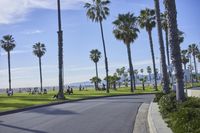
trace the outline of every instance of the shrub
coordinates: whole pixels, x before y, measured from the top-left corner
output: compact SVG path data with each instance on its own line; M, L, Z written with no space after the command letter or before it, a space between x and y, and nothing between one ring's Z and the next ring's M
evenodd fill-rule
M159 102L160 98L164 95L166 94L162 93L156 93L155 95L154 102Z
M170 93L161 97L159 101L159 105L160 111L163 117L165 118L168 114L177 110L177 108L176 95L174 92Z
M187 98L187 101L186 101L181 104L180 103L180 108L200 108L200 98L192 97Z
M170 124L169 124L172 129L174 133L200 133L200 109L194 108L180 108L179 110L171 115Z

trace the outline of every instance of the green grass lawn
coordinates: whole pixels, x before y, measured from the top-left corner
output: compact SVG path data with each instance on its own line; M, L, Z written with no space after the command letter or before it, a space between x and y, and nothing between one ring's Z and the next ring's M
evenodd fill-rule
M19 109L21 108L28 107L36 105L40 105L50 103L57 102L61 102L58 100L56 100L51 97L57 93L55 90L55 92L51 91L52 92L48 92L48 94L42 95L34 95L26 93L14 93L14 96L9 97L5 94L0 94L0 112L11 110ZM155 91L150 87L146 87L145 91L143 91L141 87L137 87L137 90L133 91L135 92L133 93L130 92L130 88L119 88L115 91L116 90L110 90L110 93L108 94L104 91L95 91L94 89L90 89L82 91L74 90L74 94L70 95L65 94L66 100L70 100L85 99L90 97L109 96L125 94L132 94L151 93L156 93L160 91Z

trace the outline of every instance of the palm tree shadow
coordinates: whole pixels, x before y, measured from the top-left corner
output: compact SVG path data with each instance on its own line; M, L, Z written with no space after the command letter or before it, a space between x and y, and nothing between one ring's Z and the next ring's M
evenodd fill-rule
M23 131L35 133L48 133L46 132L38 130L30 129L29 129L21 127L19 127L11 125L4 124L0 123L0 126L4 126L4 127L17 129Z
M25 112L28 113L32 113L32 112L41 114L52 115L75 115L79 113L73 111L67 110L56 109L46 108L42 108L40 109L35 109Z

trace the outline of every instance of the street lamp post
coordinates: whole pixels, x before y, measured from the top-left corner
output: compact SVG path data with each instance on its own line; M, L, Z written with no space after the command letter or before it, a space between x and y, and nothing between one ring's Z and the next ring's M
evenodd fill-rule
M61 13L60 4L60 0L57 0L58 14L58 33L57 31L58 35L58 60L59 76L59 86L58 99L65 99L63 91L64 83L63 85L64 78L63 63L63 33L61 23Z

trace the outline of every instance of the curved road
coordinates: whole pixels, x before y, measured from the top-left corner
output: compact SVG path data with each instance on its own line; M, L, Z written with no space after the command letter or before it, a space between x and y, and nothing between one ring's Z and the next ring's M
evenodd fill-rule
M13 114L2 116L0 116L0 133L132 133L133 127L134 122L136 117L139 106L143 103L149 103L153 99L153 95L136 95L134 96L130 96L110 97L97 99L80 101L40 108Z

